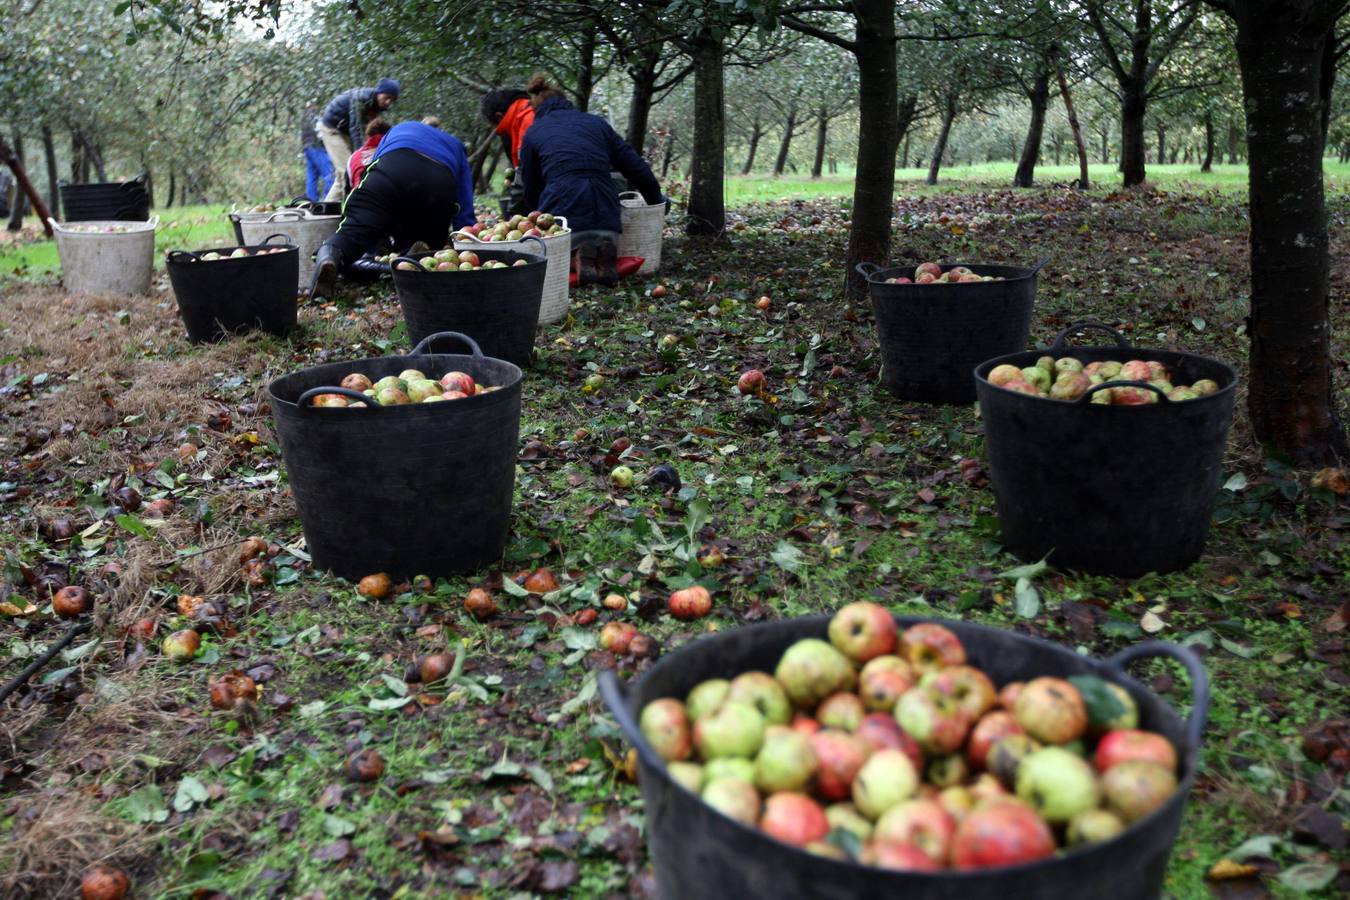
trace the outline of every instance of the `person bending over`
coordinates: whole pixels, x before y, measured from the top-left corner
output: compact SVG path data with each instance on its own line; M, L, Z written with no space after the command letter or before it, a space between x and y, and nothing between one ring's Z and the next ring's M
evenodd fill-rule
M522 138L516 179L522 183L522 197L513 206L513 212L526 213L535 209L566 217L573 234L573 265L579 284L596 283L611 285L617 282L617 236L622 230L619 192L610 174L615 169L635 186L650 205L665 202L655 175L642 157L599 116L578 111L545 77L536 74L526 87L534 110L534 121Z
M459 139L440 129L418 122L406 122L393 126L380 143L358 187L347 197L337 232L319 247L311 296L331 296L338 274L387 238L396 251L405 252L417 241L433 250L445 247L451 227L458 229L476 223L471 171L464 146Z
M346 193L345 176L348 160L355 148L361 145L367 123L392 107L400 92L400 82L391 78L383 78L373 87L353 88L334 97L328 104L317 122L316 131L332 163L334 175L333 183L324 197L324 201L340 201Z

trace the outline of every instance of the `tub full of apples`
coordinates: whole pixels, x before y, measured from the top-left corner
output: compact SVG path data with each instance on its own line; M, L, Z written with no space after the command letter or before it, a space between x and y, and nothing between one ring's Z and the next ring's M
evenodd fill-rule
M1038 274L1046 259L1029 268L1003 265L924 263L916 267L882 268L870 263L860 263L856 270L866 278L875 317L883 363L882 382L896 398L931 403L967 403L975 400L975 388L970 376L971 368L989 358L1026 349Z
M547 250L541 239L532 237L519 242L519 246L538 250L533 254L516 250L491 249L490 243L477 250L446 249L410 257L396 257L392 262L394 283L411 342L417 343L428 335L450 330L472 336L487 355L508 361L523 368L531 363L547 268Z
M268 391L284 463L314 565L350 580L381 571L399 580L421 574L436 577L476 570L500 558L507 540L515 475L521 406L521 369L510 362L486 356L470 337L450 332L428 336L407 355L322 364L272 381ZM468 353L429 352L429 345L450 340L466 345Z
M1027 561L1048 557L1054 564L1087 572L1129 577L1181 569L1196 561L1203 551L1219 487L1223 454L1234 408L1237 375L1223 362L1190 353L1131 347L1119 332L1097 322L1082 322L1066 327L1047 350L1016 353L988 360L974 369L992 482L1004 546ZM1067 344L1070 335L1085 328L1102 329L1114 335L1114 346L1075 347Z
M215 341L254 329L280 336L286 336L297 324L297 306L294 285L299 265L299 249L283 235L273 234L257 245L217 248L196 251L174 250L166 254L166 268L189 339L194 342Z
M526 216L516 215L495 222L485 221L457 231L452 236L455 250L512 250L532 253L534 248L523 243L527 238L538 237L543 241L547 263L539 313L539 324L550 324L564 319L570 304L569 279L572 250L572 233L566 218L535 210Z
M601 674L601 694L636 753L659 896L780 900L905 896L958 900L1056 900L1068 896L1108 896L1133 900L1158 897L1187 796L1195 780L1210 693L1204 667L1190 650L1162 642L1141 643L1102 661L1046 641L980 625L895 616L879 604L860 601L829 615L778 621L702 637L663 657L636 681L624 687L611 671ZM1185 666L1192 686L1187 719L1125 672L1130 661L1168 656Z

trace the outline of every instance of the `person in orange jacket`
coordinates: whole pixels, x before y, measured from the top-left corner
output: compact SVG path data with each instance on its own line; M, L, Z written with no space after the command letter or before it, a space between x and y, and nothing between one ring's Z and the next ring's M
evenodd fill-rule
M487 92L481 99L480 110L483 118L495 127L495 133L502 137L513 167L519 167L520 149L526 132L534 121L534 109L525 90L502 88ZM522 196L523 190L520 179L513 176L508 192L512 206Z

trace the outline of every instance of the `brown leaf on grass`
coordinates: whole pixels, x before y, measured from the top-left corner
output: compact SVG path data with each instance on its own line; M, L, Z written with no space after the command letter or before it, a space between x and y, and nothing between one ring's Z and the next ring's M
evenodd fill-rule
M538 863L533 869L529 882L534 889L544 893L555 893L568 889L577 882L579 875L579 869L577 863L570 861L547 861Z
M1347 846L1346 820L1342 817L1329 812L1316 803L1308 803L1301 810L1300 817L1295 826L1296 835L1310 837L1323 847L1332 850L1344 850Z
M1350 623L1350 601L1346 601L1338 610L1322 622L1321 626L1324 631L1333 633L1337 633L1345 630Z
M325 862L336 862L344 860L352 856L354 851L351 842L344 838L335 841L320 848L311 855L313 859Z
M1076 640L1083 644L1093 641L1097 636L1097 622L1102 613L1094 608L1085 604L1069 600L1061 602L1060 611Z
M342 786L336 783L332 783L323 789L318 799L317 804L322 810L331 810L337 807L342 801L344 794Z

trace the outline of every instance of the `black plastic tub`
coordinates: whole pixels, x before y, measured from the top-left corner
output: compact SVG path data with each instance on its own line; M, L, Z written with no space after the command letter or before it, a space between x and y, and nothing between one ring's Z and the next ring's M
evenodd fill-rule
M636 721L644 704L661 697L684 698L693 686L708 678L729 678L748 670L773 671L785 648L802 637L827 638L828 616L816 616L745 627L695 640L663 658L633 684L623 687L611 670L601 673L600 692L627 737L637 748L640 780L659 895L666 900L697 897L703 900L854 900L858 898L913 897L928 900L1061 900L1068 897L1144 900L1158 897L1187 796L1196 776L1209 698L1207 674L1197 657L1185 648L1157 641L1134 646L1105 661L1082 656L1065 647L1002 630L954 621L943 621L965 642L970 664L985 670L997 685L1038 676L1098 675L1124 686L1139 705L1141 727L1162 733L1176 745L1180 762L1179 788L1166 804L1110 841L1064 851L1052 859L1016 866L970 872L918 873L898 872L817 856L783 843L719 813L670 778L662 759L642 737ZM1179 660L1190 673L1192 695L1190 718L1184 720L1166 703L1124 672L1131 659L1163 655ZM897 616L903 627L926 620Z
M149 219L149 197L146 185L146 174L126 182L114 183L60 184L59 190L65 222L109 220L144 221Z
M485 355L503 359L523 368L528 366L532 359L546 270L547 253L542 240L532 238L540 243L540 253L536 255L504 250L474 249L481 260L496 260L506 263L507 267L470 272L430 271L420 268L416 271L400 270L397 263L405 261L417 262L425 255L396 258L392 274L395 287L404 315L410 342L417 343L431 333L453 331L469 335L479 343ZM519 260L526 260L525 266L512 265Z
M423 574L434 578L473 571L502 557L508 534L517 456L521 399L521 371L515 364L485 356L467 335L449 333L430 336L407 355L324 364L273 380L268 391L286 468L313 564L350 580L384 570L397 580ZM349 373L360 372L374 381L412 367L438 377L449 371L464 371L485 386L502 386L495 392L447 402L358 409L309 406L310 398L321 393L339 393L371 404L371 398L335 386ZM468 346L468 354L424 353L430 340L454 339Z
M1026 349L1036 288L1036 274L1047 261L1043 260L1031 268L997 265L950 263L952 267L964 265L976 274L1003 277L1002 281L929 285L884 283L891 277L913 277L915 267L881 269L870 263L859 263L856 270L866 278L876 321L883 366L882 381L887 390L898 399L939 404L969 403L975 400L975 388L970 376L971 368L990 357Z
M1223 362L1188 353L1131 347L1118 332L1102 324L1076 323L1060 333L1049 350L1018 353L988 360L975 369L992 488L995 492L1004 546L1020 557L1032 561L1046 556L1058 566L1094 573L1130 577L1185 568L1202 554L1218 491L1224 447L1233 412L1237 375ZM1161 361L1172 373L1174 385L1210 378L1220 386L1213 395L1174 403L1161 396L1155 405L1111 406L1089 403L1091 394L1108 386L1143 386L1142 382L1116 381L1097 386L1079 401L1063 402L1018 393L994 386L986 379L996 365L1031 366L1041 356L1074 356L1083 362L1136 359ZM1085 328L1102 328L1115 336L1115 346L1073 347L1066 344L1069 333Z
M297 324L297 305L294 287L298 277L299 256L297 247L280 234L269 236L262 244L244 247L251 251L284 247L283 252L206 261L199 258L211 251L227 256L237 248L231 247L192 251L174 250L166 255L166 267L189 339L194 342L218 341L228 336L256 329L278 336L286 336ZM283 243L271 243L274 238L281 238Z

